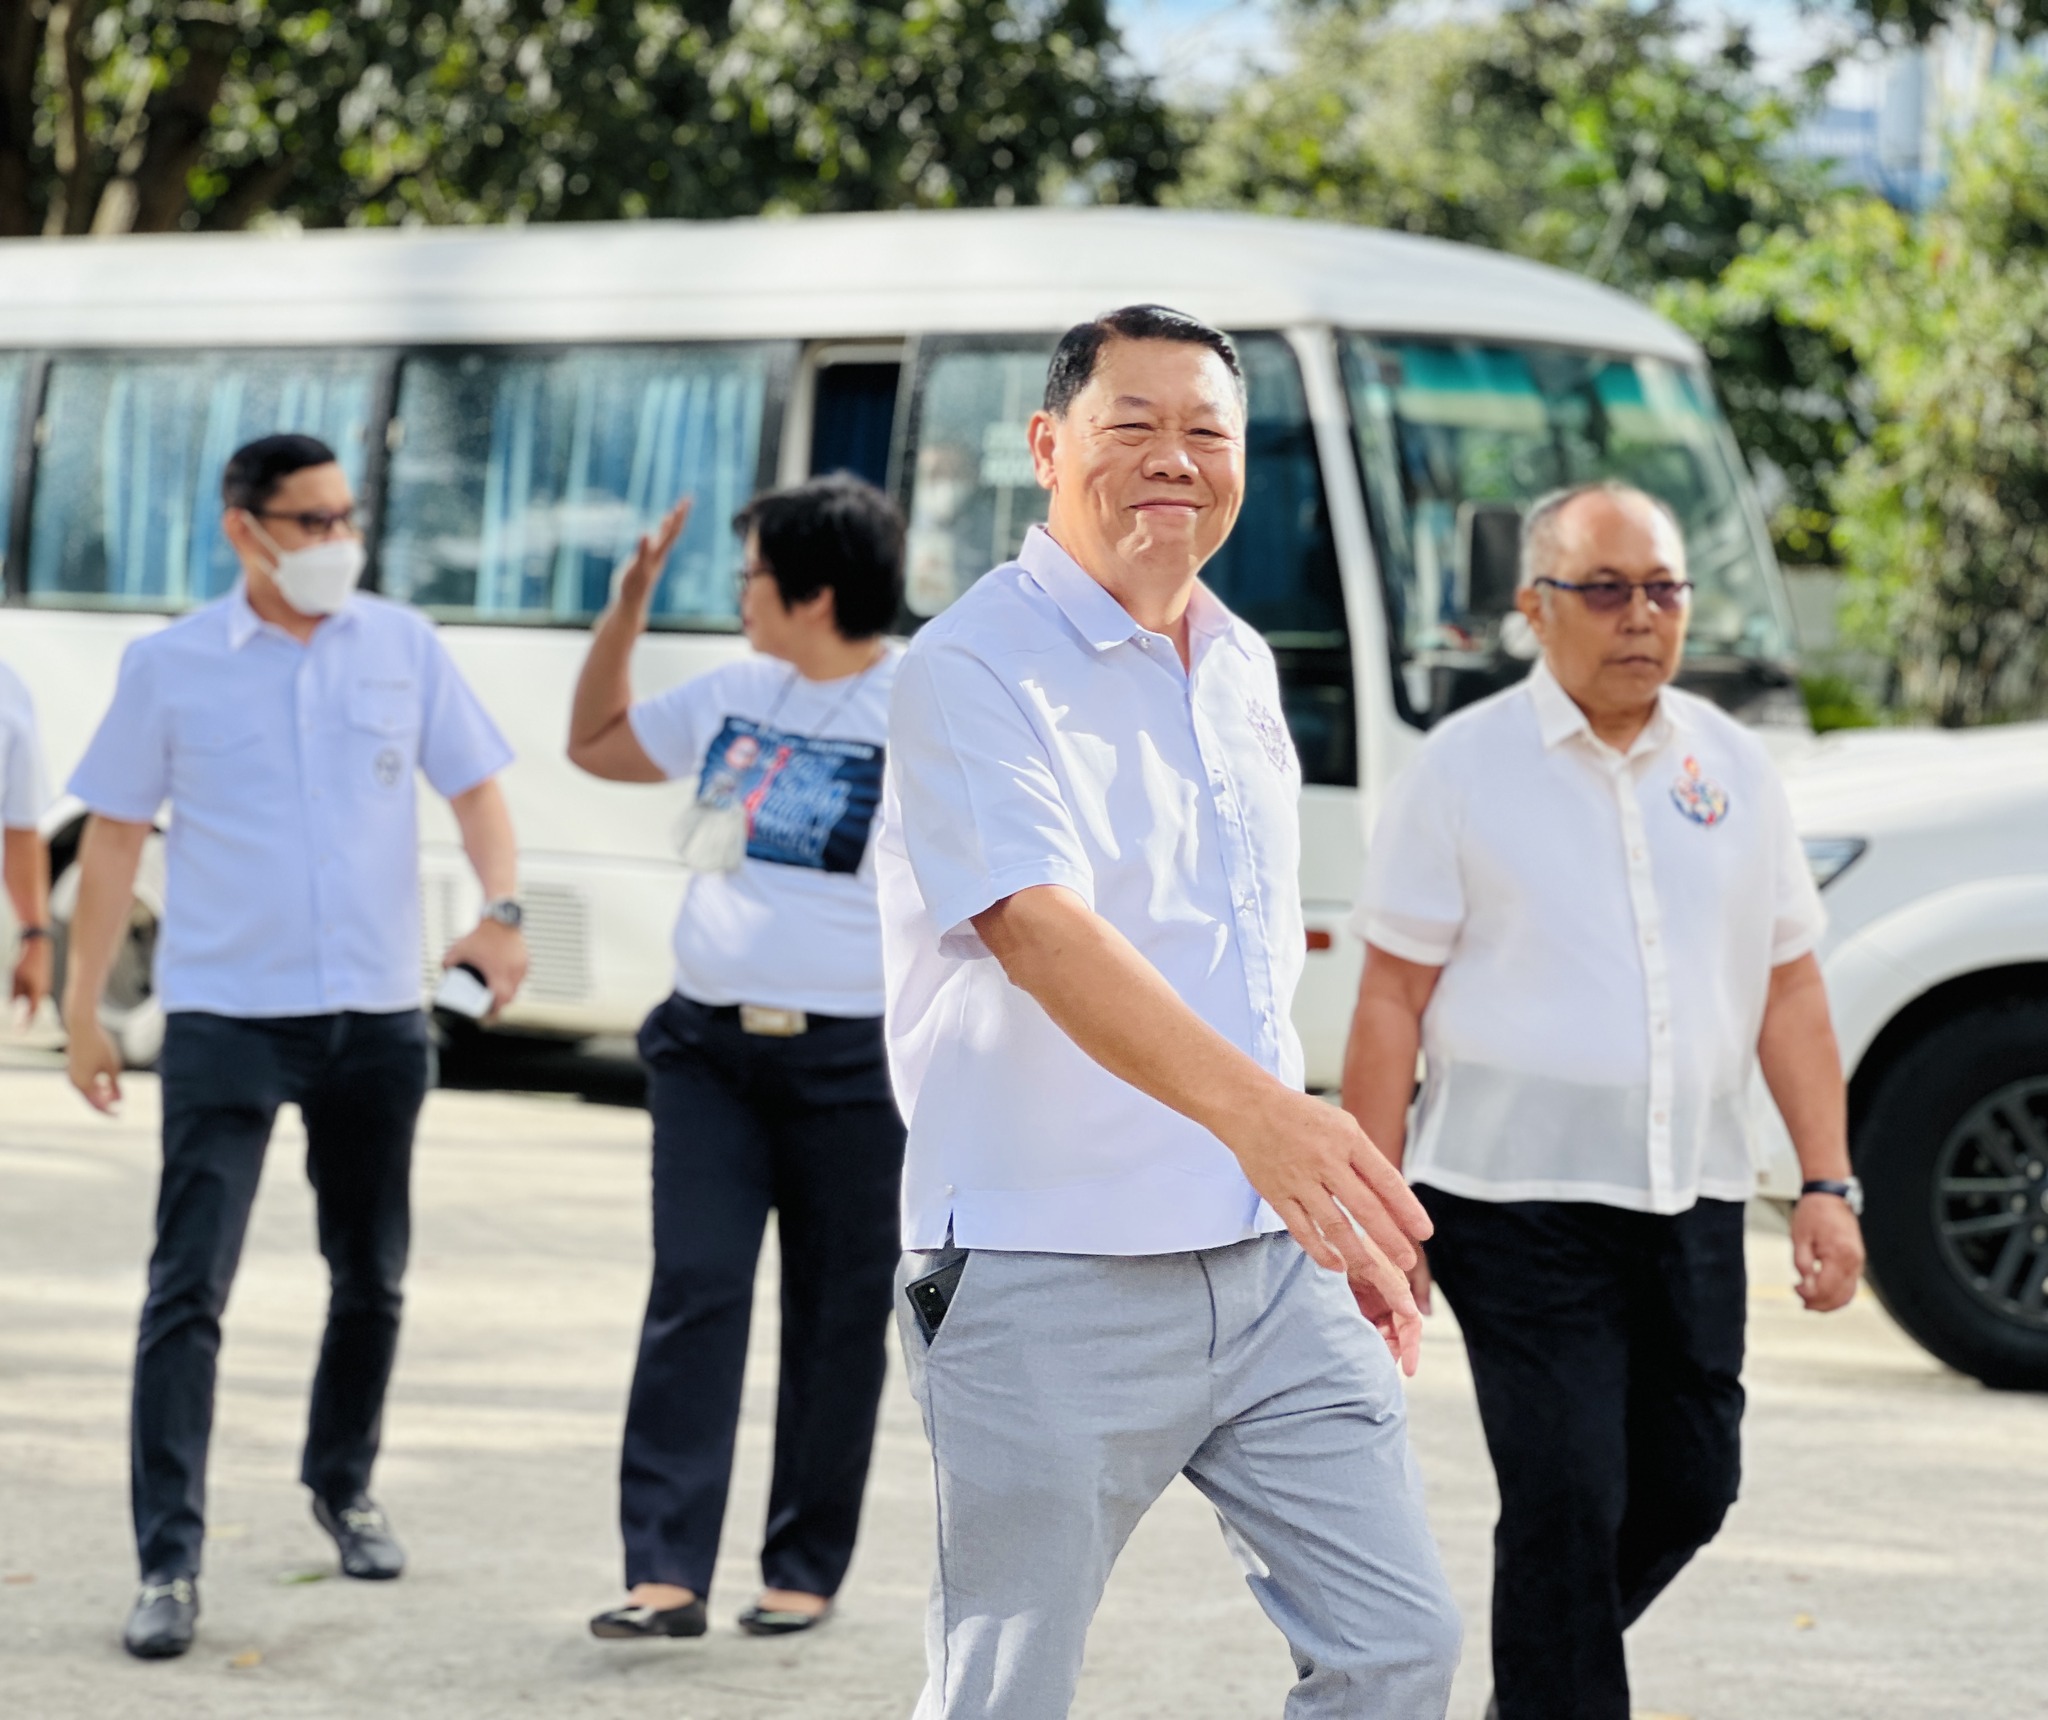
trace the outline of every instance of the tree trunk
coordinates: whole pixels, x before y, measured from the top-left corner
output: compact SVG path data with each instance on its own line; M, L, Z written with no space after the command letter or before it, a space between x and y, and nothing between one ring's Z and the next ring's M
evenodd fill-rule
M92 231L160 232L174 230L189 205L188 174L201 157L212 126L213 110L237 44L238 31L232 14L220 6L193 4L181 9L187 60L177 80L151 97L146 108L139 156L106 187Z
M0 236L30 236L39 229L39 217L34 194L35 171L33 145L35 73L43 39L41 10L29 0L0 0Z

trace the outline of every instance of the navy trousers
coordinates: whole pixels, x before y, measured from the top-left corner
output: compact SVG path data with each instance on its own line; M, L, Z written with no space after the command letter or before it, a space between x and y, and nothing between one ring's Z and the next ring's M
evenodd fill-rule
M240 1019L199 1012L172 1013L161 1058L163 1166L147 1295L140 1323L132 1412L132 1498L141 1572L192 1576L199 1573L221 1314L231 1289L276 1112L287 1102L298 1104L308 1135L306 1171L316 1196L318 1243L331 1271L329 1310L313 1390L300 1479L320 1497L339 1503L366 1487L378 1448L384 1397L395 1354L409 1232L409 1174L416 1121L428 1084L425 1016L414 1010L391 1014L338 1013L275 1019Z
M1629 1720L1623 1633L1717 1531L1738 1490L1746 1286L1741 1203L1704 1199L1683 1214L1660 1216L1577 1202L1481 1202L1422 1185L1417 1190L1437 1228L1427 1247L1430 1265L1462 1328L1500 1493L1491 1620L1499 1720Z
M745 1033L736 1014L673 995L650 1015L639 1034L653 1123L653 1277L627 1415L621 1463L621 1514L627 1585L660 1581L708 1594L724 1518L741 1398L756 1267L768 1212L776 1211L782 1267L780 1371L773 1474L760 1568L766 1586L832 1596L842 1582L855 1542L885 1367L895 1268L900 1257L899 1188L905 1133L888 1083L880 1018L810 1018L809 1032L783 1039Z

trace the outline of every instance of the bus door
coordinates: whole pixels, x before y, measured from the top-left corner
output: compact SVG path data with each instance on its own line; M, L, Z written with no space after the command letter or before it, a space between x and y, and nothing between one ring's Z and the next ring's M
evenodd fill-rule
M809 446L804 476L846 471L887 490L892 480L891 453L895 433L899 382L906 359L902 343L864 343L821 346L812 352L808 372L811 405Z

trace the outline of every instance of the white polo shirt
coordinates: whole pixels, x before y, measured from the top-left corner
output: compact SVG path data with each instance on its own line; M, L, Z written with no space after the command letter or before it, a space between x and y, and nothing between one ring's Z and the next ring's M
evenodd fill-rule
M8 666L0 662L0 828L36 829L50 799L45 775L33 703L27 687Z
M156 954L156 992L164 1008L255 1018L418 1008L421 998L416 771L444 796L455 796L505 768L513 754L422 614L362 592L303 644L257 617L239 584L230 594L126 648L113 702L71 779L71 791L96 813L127 821L151 820L168 800L166 906Z
M889 729L890 765L877 844L891 1070L909 1130L904 1185L905 1245L1013 1250L1130 1255L1200 1250L1283 1228L1216 1137L1104 1070L1075 1045L985 951L971 917L1029 886L1064 885L1117 928L1209 1025L1290 1086L1301 1086L1302 1054L1289 1014L1306 949L1298 888L1300 771L1284 721L1273 657L1262 639L1201 587L1189 611L1192 669L1184 672L1172 641L1144 629L1041 528L1032 529L1016 562L995 570L916 636L898 673Z
M1625 755L1603 744L1544 664L1525 681L1443 722L1394 785L1375 829L1352 930L1394 955L1443 970L1422 1023L1426 1073L1404 1165L1411 1180L1480 1200L1580 1200L1666 1215L1705 1197L1741 1201L1751 1194L1755 1055L1771 970L1816 948L1825 920L1779 779L1759 739L1706 701L1667 687L1652 720Z

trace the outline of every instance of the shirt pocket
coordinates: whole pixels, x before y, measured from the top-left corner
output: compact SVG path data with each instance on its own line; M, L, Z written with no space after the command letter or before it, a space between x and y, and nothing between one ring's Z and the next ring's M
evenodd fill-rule
M251 749L264 737L264 730L256 720L243 712L202 710L177 713L172 725L175 746L180 751L209 758L222 757Z
M346 773L349 781L369 788L394 803L410 804L410 783L417 768L422 724L416 688L411 681L361 681L350 688L346 702Z
M382 737L416 736L422 725L417 690L411 681L364 681L350 688L346 708L348 726Z

